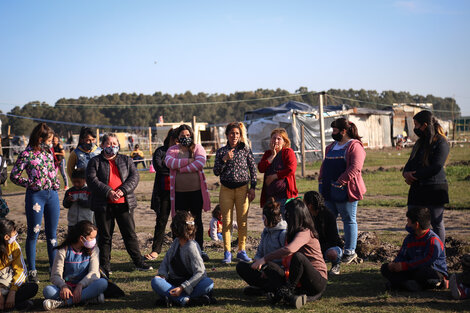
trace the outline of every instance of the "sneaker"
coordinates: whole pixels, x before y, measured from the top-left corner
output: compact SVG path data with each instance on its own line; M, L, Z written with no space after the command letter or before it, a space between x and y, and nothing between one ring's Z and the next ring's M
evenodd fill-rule
M178 302L181 307L184 307L189 303L190 299L189 297L185 297L181 299L182 300Z
M421 287L418 283L417 281L413 280L406 280L401 284L402 288L408 291L413 292L421 291L422 288Z
M307 298L306 294L301 294L303 295L296 295L291 298L290 303L291 305L297 309L299 309L304 305L307 303Z
M225 251L224 254L224 260L223 258L222 263L226 264L230 264L231 262L232 256L231 252L227 251Z
M247 255L245 250L242 250L237 253L237 259L242 262L248 263L252 261L252 259L247 256L249 255Z
M64 301L61 300L47 299L43 301L43 306L44 310L49 311L61 307L65 305Z
M201 254L201 256L204 262L206 262L210 261L210 259L206 252L202 251Z
M452 297L457 300L466 299L468 296L465 291L465 289L462 283L460 283L456 274L452 274L449 280L449 284L451 292Z
M331 276L338 275L340 274L340 263L335 263L337 264L333 264L329 272L330 277Z
M34 283L39 284L39 281L37 275L37 270L30 270L28 273L28 280L30 283Z
M149 265L144 262L140 263L142 264L136 265L136 269L139 271L146 271L153 270L153 267Z
M210 305L211 303L211 301L208 295L201 295L203 296L191 298L189 302L189 305L192 306L201 306Z
M15 309L17 309L19 311L23 311L27 312L32 311L32 309L34 306L34 304L32 300L25 300L27 301L20 302L16 304L15 305Z
M105 298L103 293L100 293L100 295L96 297L92 298L87 301L88 304L103 304L105 302Z
M159 297L156 302L156 306L162 307L169 308L173 305L172 304L168 296L163 296L165 297Z
M345 265L349 264L354 261L357 260L357 254L356 253L350 254L349 255L345 254L344 254L342 258L342 263L347 264Z
M249 296L262 296L265 292L263 289L255 286L248 286L243 289L243 294Z

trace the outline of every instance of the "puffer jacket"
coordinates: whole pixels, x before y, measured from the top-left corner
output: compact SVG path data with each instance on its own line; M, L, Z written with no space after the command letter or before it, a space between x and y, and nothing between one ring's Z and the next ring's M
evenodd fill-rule
M92 158L87 165L86 176L87 185L91 193L90 196L90 207L94 212L103 210L107 207L108 201L108 195L112 188L108 185L110 172L109 161L105 159L102 152L101 154ZM139 174L135 167L133 160L128 156L120 154L117 154L115 160L122 181L122 185L118 189L122 190L124 194L126 202L129 206L129 210L134 210L137 206L137 200L134 191L138 184L139 180Z

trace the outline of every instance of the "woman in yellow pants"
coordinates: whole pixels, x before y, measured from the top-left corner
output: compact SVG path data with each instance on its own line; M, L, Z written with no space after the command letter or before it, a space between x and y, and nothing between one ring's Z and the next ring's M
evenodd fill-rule
M227 125L225 133L227 137L227 145L217 150L215 162L213 171L216 176L220 176L221 187L219 197L219 202L222 213L222 232L224 244L224 254L223 263L231 263L231 242L232 214L234 205L236 209L238 228L238 249L237 258L241 261L246 262L250 262L251 260L246 253L245 247L247 232L247 220L249 204L255 197L256 177L256 166L252 152L245 139L245 128L242 122L234 122Z

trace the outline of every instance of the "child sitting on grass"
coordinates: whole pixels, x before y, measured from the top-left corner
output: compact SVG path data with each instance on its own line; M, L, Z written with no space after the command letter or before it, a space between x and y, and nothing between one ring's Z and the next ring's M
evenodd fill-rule
M213 281L207 277L204 264L201 255L200 247L194 239L196 231L195 221L190 212L181 210L176 212L176 214L171 224L171 230L175 239L166 254L160 266L157 276L154 277L151 282L152 289L160 296L159 304L169 307L173 302L184 308L189 303L193 305L214 303L215 299L212 297Z
M430 229L431 223L431 217L429 209L420 207L412 207L406 212L407 220L406 229L409 233L404 240L401 248L397 256L393 262L382 265L381 270L382 275L389 280L387 287L391 289L403 289L414 292L424 289L443 288L447 288L448 284L447 276L448 277L444 244L436 234Z
M29 310L33 305L32 301L28 300L34 297L38 290L38 284L34 283L26 282L27 274L26 267L20 247L16 240L18 235L15 223L7 219L0 219L0 306L0 311L6 310L10 310L14 308L18 310Z
M49 311L60 307L87 302L100 303L104 303L104 297L103 292L107 289L108 283L106 279L100 278L99 263L99 250L96 244L97 228L90 222L85 220L80 222L71 229L63 243L57 247L57 251L51 272L51 281L53 285L46 286L43 290L44 297L46 298L43 303L44 310Z
M265 227L261 235L261 239L254 259L258 260L270 253L284 246L286 240L287 226L287 222L282 219L280 204L271 197L266 203L263 208L263 222ZM251 268L251 263L239 262L236 267L237 273L243 280L249 284L244 290L244 295L263 295L265 292L274 291L272 284L266 275L264 271L260 271ZM272 261L278 265L282 265L282 260L278 259ZM269 267L272 263L268 262L266 267Z
M461 259L463 272L460 274L452 274L450 278L450 286L452 297L457 300L469 299L470 295L470 254L465 254Z
M73 226L75 226L79 221L83 220L87 220L93 223L94 221L94 213L90 209L89 201L89 197L90 193L86 184L85 169L76 169L72 171L72 176L71 178L73 187L67 190L64 197L63 204L64 208L68 208L67 221L68 219L68 232L70 233Z

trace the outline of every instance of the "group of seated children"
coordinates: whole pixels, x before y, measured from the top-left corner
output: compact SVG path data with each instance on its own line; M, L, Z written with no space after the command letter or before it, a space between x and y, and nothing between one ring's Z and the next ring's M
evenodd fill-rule
M280 205L273 198L268 200L263 209L264 228L253 263L238 262L236 272L249 286L242 291L247 295L266 295L272 303L283 303L299 308L308 302L318 300L326 289L328 276L325 260L333 263L329 274L339 274L342 251L342 244L337 231L335 219L324 205L323 199L319 193L312 191L305 193L303 202L300 198L288 199L285 205L285 221L282 217ZM89 210L84 202L86 195L82 174L76 171L73 180L74 187L69 190L64 202L69 208L69 231L63 243L58 246L51 273L51 285L45 287L43 306L45 310L85 303L103 303L108 281L100 275L99 250L96 244L97 229L91 220L93 215L87 215L87 219L76 222L80 209ZM213 293L214 283L207 275L199 246L195 239L196 227L194 217L188 211L178 211L170 224L174 239L161 264L157 274L151 281L151 287L158 296L159 305L168 306L206 305L216 303ZM440 239L430 228L430 211L426 208L410 208L406 214L407 220L406 229L408 233L394 262L382 264L381 273L387 280L388 288L415 291L423 289L448 288L449 284L444 246ZM38 293L38 284L26 282L27 273L20 247L16 240L18 235L14 221L0 218L0 309L30 309L33 304L30 299ZM470 291L470 254L462 257L463 273L450 276L451 296L456 299L467 299ZM219 216L216 209L213 217L217 220Z

